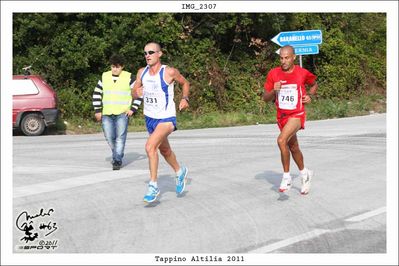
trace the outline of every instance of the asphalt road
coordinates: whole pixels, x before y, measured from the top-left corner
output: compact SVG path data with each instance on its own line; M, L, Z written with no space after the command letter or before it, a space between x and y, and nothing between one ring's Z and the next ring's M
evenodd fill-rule
M189 182L182 197L175 196L173 172L163 159L160 160L158 183L161 191L159 201L149 205L142 201L148 180L148 163L144 148L147 136L145 132L128 134L123 167L120 171L111 171L110 152L102 134L29 137L13 136L13 242L14 252L38 252L38 247L43 246L39 252L66 253L284 253L386 253L386 114L377 114L360 117L307 122L306 129L298 134L307 167L316 171L310 194L306 196L300 194L300 181L295 163L291 162L291 172L294 178L294 187L287 193L277 192L282 174L279 151L275 141L279 130L275 124L239 127L191 130L178 130L171 135L170 141L179 161L189 167ZM25 232L16 227L24 228L23 222L33 227Z

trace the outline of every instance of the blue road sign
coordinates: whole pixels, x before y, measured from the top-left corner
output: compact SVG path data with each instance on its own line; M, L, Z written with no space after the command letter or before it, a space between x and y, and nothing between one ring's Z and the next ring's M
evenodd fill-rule
M280 46L289 45L295 46L315 44L321 44L322 42L322 34L321 30L307 30L303 31L297 31L285 32L281 32L272 38L272 41Z
M319 52L319 46L317 45L308 45L304 46L293 46L295 51L295 54L298 55L303 55L318 54ZM280 50L280 48L275 52L278 54L279 54Z
M303 55L318 54L319 52L319 46L317 45L308 45L306 46L294 46L295 54L298 55Z

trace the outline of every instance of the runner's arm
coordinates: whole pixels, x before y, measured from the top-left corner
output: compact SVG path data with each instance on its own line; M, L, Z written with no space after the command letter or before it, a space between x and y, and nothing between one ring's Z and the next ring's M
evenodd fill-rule
M310 95L312 95L316 96L317 94L318 85L316 81L315 80L314 84L310 85L309 92Z
M136 80L134 81L130 84L131 88L132 98L132 103L131 112L132 110L135 114L142 103L143 101L143 94L142 87L141 76L143 69L140 69L137 74L136 76Z
M182 98L188 98L189 96L189 92L190 84L185 78L177 69L170 67L168 67L167 70L168 76L172 78L171 79L176 81L177 82L181 85L182 85Z
M133 99L135 99L142 98L143 96L142 85L141 76L144 69L145 68L141 68L137 73L135 83L134 81L134 86L132 88L132 95Z
M263 100L266 102L270 101L274 101L275 99L275 91L273 90L269 92L265 90L264 89Z
M281 86L281 82L279 81L275 82L275 80L273 77L272 71L268 71L270 72L267 75L266 80L264 84L264 93L262 98L265 102L272 101L274 102L276 97L276 91L280 90Z
M182 85L182 96L181 100L179 104L179 110L181 110L185 109L189 107L189 99L188 101L189 94L190 84L178 70L174 68L170 67L167 68L167 73L169 77L170 77L172 81L174 80L178 82L178 83Z

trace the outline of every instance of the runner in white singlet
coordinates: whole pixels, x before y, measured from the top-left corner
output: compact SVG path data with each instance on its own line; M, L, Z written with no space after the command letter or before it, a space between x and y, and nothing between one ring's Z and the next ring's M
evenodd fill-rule
M173 151L172 150L167 137L176 129L176 109L174 101L174 81L178 82L182 87L182 97L179 104L179 111L188 108L189 104L189 92L190 84L180 73L177 69L161 64L161 59L162 53L160 45L154 42L149 42L144 49L144 55L146 60L147 66L139 70L136 77L136 81L133 90L133 98L139 98L143 97L144 108L144 112L147 129L150 134L145 147L147 155L149 159L150 177L150 181L148 185L148 190L144 197L144 201L148 203L155 201L160 193L157 183L157 176L159 159L158 156L158 150L172 168L176 173L176 194L181 196L185 188L188 170L186 166L180 166Z
M162 64L159 72L152 76L149 72L150 66L147 66L144 70L141 76L141 80L144 88L143 93L143 99L145 103L144 108L144 115L151 118L160 119L172 117L176 116L175 104L173 98L174 100L174 81L170 83L170 84L166 82L164 78L167 66Z

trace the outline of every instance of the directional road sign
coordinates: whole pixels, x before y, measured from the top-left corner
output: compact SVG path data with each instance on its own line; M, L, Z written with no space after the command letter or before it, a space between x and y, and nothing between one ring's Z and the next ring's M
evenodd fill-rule
M298 55L303 55L318 54L319 52L319 46L317 45L308 45L304 46L293 46L295 51L295 54ZM276 52L278 55L280 51L280 49L279 48Z
M319 52L319 46L317 45L308 45L306 46L294 46L295 54L298 55L303 55L318 54Z
M317 54L319 53L319 49L318 45L309 45L305 46L293 46L296 55L304 55ZM278 54L280 53L280 48L275 52Z
M275 36L273 37L272 41L277 44L281 46L287 45L291 45L293 46L321 44L322 42L322 34L321 30L306 30L304 31L297 31L281 32Z

